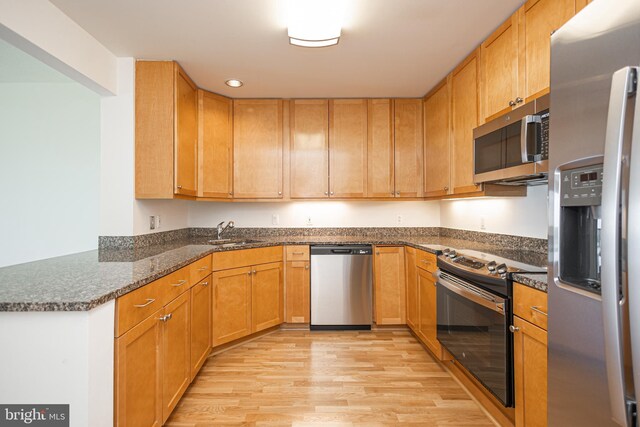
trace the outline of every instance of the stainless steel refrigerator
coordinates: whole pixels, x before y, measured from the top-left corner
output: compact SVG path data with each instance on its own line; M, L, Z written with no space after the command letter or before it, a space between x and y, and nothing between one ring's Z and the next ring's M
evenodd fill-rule
M637 93L637 81L640 62L640 0L595 0L551 36L550 173L549 180L550 230L548 357L548 424L553 427L580 426L584 427L637 426L635 416L636 390L640 390L640 97Z

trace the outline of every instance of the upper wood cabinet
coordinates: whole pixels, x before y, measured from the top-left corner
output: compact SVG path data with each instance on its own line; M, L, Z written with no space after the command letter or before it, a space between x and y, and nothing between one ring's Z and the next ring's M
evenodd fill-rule
M423 162L422 156L423 150L423 103L421 99L394 99L394 143L395 197L422 197L422 190Z
M473 179L474 171L474 164L473 129L478 126L478 107L479 103L478 90L478 78L480 61L478 48L468 57L451 73L451 143L452 150L451 163L451 172L453 193L458 194L479 191L482 187L475 184Z
M448 77L428 94L424 103L424 121L425 125L424 156L424 197L435 197L449 194L450 188L450 86Z
M135 159L136 163L135 178L135 188L136 198L172 198L176 195L197 196L197 157L198 111L196 86L177 63L170 61L137 61L136 66L135 89Z
M234 149L233 153L234 163L234 198L259 199L275 199L282 198L283 184L282 164L283 160L283 105L281 100L255 100L243 99L234 101L233 141Z
M291 198L324 198L329 196L329 141L328 137L329 117L328 100L292 100L290 104L290 127L291 131L290 144L290 180Z
M577 10L584 6L580 0L528 0L518 13L519 17L520 71L521 93L520 97L524 97L526 102L549 92L550 78L550 35L576 14Z
M483 119L487 121L511 109L523 101L518 98L518 40L519 34L517 12L508 19L481 44L481 58L480 81Z
M365 197L367 190L367 100L359 99L334 99L329 101L329 133L330 197L359 198Z
M198 134L198 152L199 172L198 197L229 198L233 197L233 131L232 100L222 96L205 91L199 89L198 94L199 121Z
M406 324L406 301L404 248L395 246L391 247L381 246L376 246L374 249L375 253L374 258L374 264L375 320L377 325L394 324Z
M393 101L390 99L370 99L368 102L368 136L367 157L368 161L367 174L367 197L395 197L394 156L394 124Z

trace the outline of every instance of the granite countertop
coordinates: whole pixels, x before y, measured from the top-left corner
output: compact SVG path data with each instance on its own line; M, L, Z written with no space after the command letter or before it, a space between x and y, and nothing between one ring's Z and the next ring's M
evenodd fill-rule
M548 278L547 274L527 273L516 273L512 275L512 279L517 282L528 286L542 291L546 293L548 284Z
M137 249L108 249L96 250L0 268L0 311L87 311L136 289L214 252L293 244L350 244L357 243L368 244L407 245L436 254L444 247L451 247L486 251L533 265L546 266L546 254L524 250L506 249L483 243L445 237L412 235L408 236L361 237L347 236L289 236L256 238L257 242L233 248L222 248L207 244L208 238L193 238ZM538 281L540 276L518 276L518 281L537 288L546 290L546 280Z

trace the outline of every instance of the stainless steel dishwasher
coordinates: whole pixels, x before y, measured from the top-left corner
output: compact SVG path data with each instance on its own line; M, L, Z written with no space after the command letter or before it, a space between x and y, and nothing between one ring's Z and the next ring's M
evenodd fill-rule
M311 330L370 330L372 322L372 245L318 245L310 247L311 265Z

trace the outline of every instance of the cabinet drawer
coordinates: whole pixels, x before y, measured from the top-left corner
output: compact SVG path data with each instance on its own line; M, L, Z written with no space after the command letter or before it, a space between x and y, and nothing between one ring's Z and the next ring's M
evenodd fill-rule
M310 254L309 250L309 246L305 245L297 245L295 246L286 246L286 257L287 261L309 260Z
M417 267L422 269L434 273L437 269L437 264L435 255L421 250L416 250L416 263Z
M274 246L272 247L229 251L214 253L212 255L212 267L213 271L217 271L246 266L262 264L282 261L283 257L283 251L282 246Z
M547 294L539 290L518 283L514 283L513 294L514 314L547 331L547 315L548 311L547 300Z
M116 302L116 327L115 336L119 337L155 312L163 307L164 303L164 282L165 278L161 278L125 295L118 298Z
M208 255L193 263L189 265L190 275L190 284L195 284L211 274L211 255Z
M164 302L165 304L171 301L189 289L192 283L196 283L190 281L191 273L190 265L182 268L162 278L164 290L163 292L164 296Z

